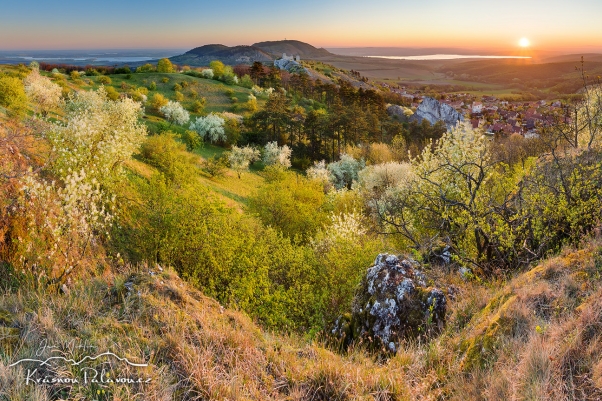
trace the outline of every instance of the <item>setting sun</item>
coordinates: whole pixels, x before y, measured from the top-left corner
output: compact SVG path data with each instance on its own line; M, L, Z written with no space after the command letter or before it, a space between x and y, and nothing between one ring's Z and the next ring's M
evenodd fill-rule
M526 38L521 38L519 41L519 46L522 47L528 47L530 45L530 41Z

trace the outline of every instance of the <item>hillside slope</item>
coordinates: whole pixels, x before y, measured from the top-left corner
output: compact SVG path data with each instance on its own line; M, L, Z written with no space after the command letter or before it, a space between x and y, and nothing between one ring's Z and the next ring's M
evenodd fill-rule
M354 360L339 356L318 346L305 344L293 338L277 337L262 332L242 313L225 309L216 302L193 289L170 271L142 267L138 269L125 269L121 274L99 278L87 283L80 282L63 295L42 295L27 291L0 296L0 332L3 338L0 353L0 400L51 399L88 399L102 393L101 399L188 400L239 400L312 399L317 400L374 398L387 399L389 394L401 394L404 390L398 386L386 367L378 365L365 358ZM57 354L57 350L39 346L46 342L64 351L61 355L77 360L107 352L148 367L130 367L115 358L103 357L99 362L73 366L60 360L51 361L49 366L39 367L36 376L80 378L79 384L26 385L24 378L28 369L38 367L36 363L24 362L12 367L8 365L24 358L44 359ZM96 366L100 372L100 364L111 377L141 377L150 382L144 384L98 383L94 385L83 385L83 372L86 366Z
M144 400L358 400L421 400L450 399L454 400L563 399L594 400L602 396L602 290L600 284L602 261L600 243L592 242L580 251L567 251L500 286L463 282L456 274L444 275L431 272L439 282L446 282L453 294L447 328L441 336L431 342L409 343L385 363L376 363L356 347L343 356L293 337L265 333L241 313L226 309L188 285L169 269L121 266L118 274L107 273L90 281L77 283L62 294L46 294L24 289L16 293L6 293L0 297L0 400L76 399L102 395L99 399ZM146 367L126 366L122 361L108 357L92 365L99 371L103 367L110 377L143 377L148 383L125 384L119 383L26 385L27 368L33 369L35 362L24 362L9 366L24 358L40 359L58 355L60 349L65 357L76 360L108 351L135 363L147 363ZM84 368L55 360L48 366L40 366L34 376L82 378Z

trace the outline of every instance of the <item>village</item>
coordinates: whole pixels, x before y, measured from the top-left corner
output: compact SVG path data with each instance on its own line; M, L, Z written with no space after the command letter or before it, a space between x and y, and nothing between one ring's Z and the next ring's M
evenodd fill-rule
M550 101L544 100L526 102L522 101L508 101L492 96L479 96L467 93L443 93L438 94L437 98L441 103L449 105L471 122L473 128L479 128L489 135L502 135L509 136L513 134L518 134L528 138L538 137L541 129L552 125L561 120L567 123L571 122L571 117L567 115L567 107L559 100ZM424 91L406 87L394 87L386 83L380 85L411 101L411 106L414 111L425 97Z

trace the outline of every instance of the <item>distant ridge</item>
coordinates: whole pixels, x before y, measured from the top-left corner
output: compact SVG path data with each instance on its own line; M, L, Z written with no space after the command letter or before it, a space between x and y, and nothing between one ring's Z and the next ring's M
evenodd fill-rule
M598 53L585 53L581 54L570 54L551 57L545 58L541 61L548 63L568 62L572 62L576 63L580 62L582 56L586 63L589 62L602 62L602 54Z
M295 40L284 40L282 41L270 41L257 43L250 46L242 45L230 47L220 44L209 44L195 48L181 55L169 58L175 64L195 66L203 66L207 65L214 60L218 60L230 65L243 64L251 64L256 61L268 64L270 64L276 59L281 57L284 52L290 55L299 55L302 59L323 57L333 55L325 49L319 49L307 43Z
M266 62L270 62L274 59L271 55L259 48L252 46L246 46L242 45L238 46L230 47L220 44L210 44L199 47L193 49L180 56L171 57L170 60L177 64L184 64L194 66L200 66L207 65L214 60L218 60L230 65L243 64L251 64L255 61Z
M313 58L331 56L333 54L322 48L317 48L307 43L295 40L283 40L279 41L271 41L257 42L251 46L256 47L277 57L281 57L283 53L290 55L298 55L302 58Z

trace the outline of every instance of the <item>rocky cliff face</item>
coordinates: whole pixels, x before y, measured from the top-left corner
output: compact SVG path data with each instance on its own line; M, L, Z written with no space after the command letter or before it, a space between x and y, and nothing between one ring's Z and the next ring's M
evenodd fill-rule
M424 118L434 125L438 121L443 121L446 125L448 129L457 124L458 121L464 121L464 117L449 105L441 103L437 100L429 97L425 97L410 120L411 121L416 121L420 124Z
M444 326L446 310L446 296L440 289L427 286L427 278L418 268L418 263L409 259L400 260L396 255L380 254L376 259L373 266L368 269L366 275L355 296L351 313L339 318L332 332L341 342L344 347L358 340L369 344L372 349L396 353L402 338L437 332Z

